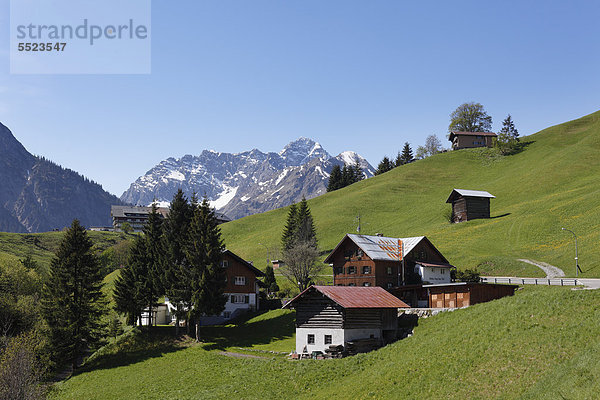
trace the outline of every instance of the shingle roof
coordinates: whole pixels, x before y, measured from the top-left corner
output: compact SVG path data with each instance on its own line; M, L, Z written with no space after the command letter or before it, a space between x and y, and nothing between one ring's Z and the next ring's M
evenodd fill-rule
M452 202L454 197L455 197L455 193L461 196L466 197L478 197L491 198L495 198L495 196L494 196L488 192L484 191L469 190L461 189L453 189L453 190L447 200L446 203L450 203Z
M283 308L291 308L296 301L309 291L315 290L321 293L339 305L344 308L410 308L407 304L380 287L358 287L336 286L311 286L286 304Z
M477 136L497 136L497 134L492 132L473 132L457 131L454 131L450 132L451 137L453 135L458 135Z

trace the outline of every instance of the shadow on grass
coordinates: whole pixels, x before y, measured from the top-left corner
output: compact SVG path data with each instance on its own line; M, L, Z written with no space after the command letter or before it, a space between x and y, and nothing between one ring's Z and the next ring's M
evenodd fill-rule
M216 326L207 326L201 328L201 340L206 343L203 347L206 350L224 350L229 347L249 347L259 344L268 344L276 340L286 339L292 337L295 331L295 313L290 312L268 319L249 323L245 322L236 325Z
M511 215L511 213L506 213L499 215L490 217L490 219L502 218L503 217Z
M520 153L526 149L529 146L535 142L536 141L525 141L523 142L518 142L511 151L510 151L505 155L514 155Z
M141 329L135 328L133 332L119 339L118 343L110 343L100 350L81 368L74 372L74 376L84 372L102 369L110 369L137 363L153 358L162 357L163 355L184 349L184 347L175 340L175 328L170 326L160 326L149 329L145 327Z

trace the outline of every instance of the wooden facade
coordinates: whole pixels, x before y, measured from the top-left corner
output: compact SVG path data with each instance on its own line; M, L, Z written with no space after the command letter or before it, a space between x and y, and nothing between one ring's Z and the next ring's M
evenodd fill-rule
M397 288L390 290L391 293L413 307L428 308L460 308L497 299L504 297L513 295L518 286L512 285L481 283L469 283L460 282L444 285L415 285L407 287Z
M477 219L485 219L490 218L490 199L495 197L487 192L479 191L469 191L458 189L454 189L447 200L452 206L452 222L457 223Z
M379 346L396 339L398 330L398 309L409 307L405 303L379 287L354 287L311 286L286 304L283 308L294 308L296 312L296 347L298 353L310 353L314 351L324 352L332 347L341 346L346 347L348 343L358 340L374 340Z
M489 132L451 132L449 138L452 143L452 149L457 150L466 148L489 147L493 147L493 139L497 137L496 133Z
M400 285L421 282L421 278L415 271L415 264L420 261L437 263L451 267L446 259L433 245L429 240L425 237L404 256L404 262L396 260L385 260L373 259L347 235L325 261L333 265L333 282L335 286L378 286L386 289Z

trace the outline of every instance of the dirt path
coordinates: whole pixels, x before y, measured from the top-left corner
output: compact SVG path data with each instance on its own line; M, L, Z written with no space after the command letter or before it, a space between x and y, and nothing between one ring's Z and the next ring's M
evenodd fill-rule
M225 351L218 353L221 355L237 358L248 358L263 359L267 359L267 357L263 357L254 355L245 354L241 353L229 352L223 352Z
M560 278L565 276L565 273L559 268L546 263L525 259L518 259L518 261L524 262L538 267L543 270L546 274L546 278Z

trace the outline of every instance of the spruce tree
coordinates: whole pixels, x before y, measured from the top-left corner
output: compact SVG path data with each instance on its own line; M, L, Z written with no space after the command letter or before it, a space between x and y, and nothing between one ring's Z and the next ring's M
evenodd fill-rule
M506 133L509 138L514 140L518 143L520 141L519 136L518 130L517 130L510 114L503 120L503 126L500 132L501 133Z
M338 165L334 165L330 174L327 190L327 192L330 192L341 188L342 180L342 174L341 167Z
M282 248L285 250L290 248L293 244L297 229L297 208L296 204L292 204L289 209L286 224L282 236Z
M295 232L293 235L294 242L308 243L316 246L317 241L316 236L316 230L314 223L307 201L304 196L298 206L296 217Z
M113 292L113 297L115 305L114 309L119 313L126 315L126 321L128 325L136 325L137 321L141 319L142 310L144 306L143 301L138 291L139 289L138 280L134 274L133 269L129 266L127 266L121 270L119 275L115 281Z
M354 171L353 178L354 178L352 183L355 183L360 181L364 179L364 177L363 172L358 159L357 158L353 167L353 173Z
M393 168L392 164L390 160L386 155L378 165L378 167L375 173L375 175L379 175L389 171Z
M398 153L394 162L392 163L394 167L396 167L400 166L404 164L401 153L402 152L398 152Z
M191 306L189 314L196 321L196 341L200 340L200 316L217 315L223 311L227 299L223 294L226 283L226 271L221 265L222 256L225 249L221 237L220 229L214 212L210 207L208 200L204 198L201 204L195 208L189 230L188 242L186 248L186 257L189 263L192 278L192 293Z
M401 156L400 157L401 165L404 165L409 163L413 161L413 153L409 143L405 142L402 152Z
M93 245L86 232L85 228L81 226L78 220L74 220L71 226L65 233L62 241L51 263L50 274L43 291L42 311L49 329L49 343L51 358L56 367L69 362L74 369L78 366L79 359L89 350L93 348L100 342L104 327L100 320L106 311L106 303L101 289L103 278L95 255L92 250Z
M266 286L268 294L275 293L279 291L279 286L277 285L273 267L269 265L269 266L266 267L265 272L264 285Z
M185 249L189 233L189 225L192 218L193 210L193 206L189 202L180 188L173 198L170 205L170 212L163 222L163 284L166 294L170 301L176 308L176 335L179 335L179 321L184 315L191 301L191 292L189 280L188 267L186 262ZM193 196L193 203L196 204L195 196Z

